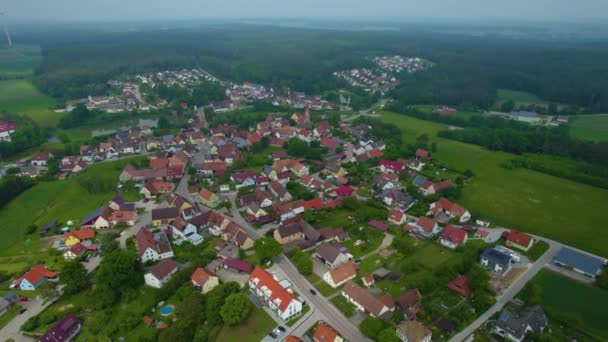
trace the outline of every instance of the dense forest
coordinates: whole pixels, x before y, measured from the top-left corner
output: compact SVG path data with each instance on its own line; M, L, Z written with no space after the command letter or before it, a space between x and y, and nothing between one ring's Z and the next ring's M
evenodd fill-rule
M431 70L411 75L400 75L402 83L392 94L400 103L439 103L486 108L494 103L497 87L531 92L548 101L581 107L590 112L608 111L608 42L551 41L464 36L426 31L349 31L281 28L236 24L202 28L131 32L79 35L72 38L51 40L43 45L44 61L36 72L35 84L44 91L59 98L76 98L104 92L106 80L130 73L184 67L201 67L220 77L236 81L248 80L280 88L285 86L312 94L341 87L343 84L332 76L332 72L353 67L370 66L367 57L392 54L423 57L436 63Z
M0 121L7 121L16 124L18 128L11 136L11 142L0 141L0 160L2 160L31 148L39 146L46 142L46 134L30 117L7 113L0 113Z

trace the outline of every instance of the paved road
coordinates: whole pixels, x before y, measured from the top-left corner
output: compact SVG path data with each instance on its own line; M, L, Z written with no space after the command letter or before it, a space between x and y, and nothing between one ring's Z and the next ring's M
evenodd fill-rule
M466 328L450 339L450 342L458 342L463 341L486 322L488 319L496 313L502 310L503 307L514 298L521 289L546 265L551 263L552 259L564 245L558 242L538 237L534 237L538 239L546 241L550 246L549 250L544 255L531 265L527 271L498 297L496 304L478 318Z
M122 249L126 249L126 241L131 237L135 235L141 228L146 226L152 223L151 216L151 211L147 211L139 215L139 219L136 224L122 231L121 235L119 237L119 244Z

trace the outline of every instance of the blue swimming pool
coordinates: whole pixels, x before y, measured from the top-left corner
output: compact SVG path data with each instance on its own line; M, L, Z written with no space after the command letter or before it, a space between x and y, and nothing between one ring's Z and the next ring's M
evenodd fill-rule
M160 309L160 314L163 316L167 316L173 313L174 307L171 305L167 306L165 306Z

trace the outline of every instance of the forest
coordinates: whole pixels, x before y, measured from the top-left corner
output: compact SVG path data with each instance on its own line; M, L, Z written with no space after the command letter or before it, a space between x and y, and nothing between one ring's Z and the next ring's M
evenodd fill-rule
M41 45L45 60L35 73L35 84L45 92L59 98L77 98L106 92L105 82L110 79L137 72L186 67L202 67L219 77L239 82L247 80L272 86L276 88L288 87L313 94L340 88L345 85L331 75L334 71L371 65L367 57L395 54L424 57L436 64L431 70L411 75L400 75L401 85L391 94L401 104L438 103L486 109L495 102L497 88L503 88L531 92L544 100L578 107L583 112L600 112L608 110L608 43L591 41L512 39L501 37L475 37L424 31L349 31L285 28L279 29L258 25L233 24L222 26L188 28L158 31L150 30L135 32L107 33L79 33L73 38L51 39Z
M7 113L0 113L0 120L11 122L17 125L18 129L11 135L11 141L0 141L0 160L1 160L32 148L43 144L46 140L46 134L30 117Z

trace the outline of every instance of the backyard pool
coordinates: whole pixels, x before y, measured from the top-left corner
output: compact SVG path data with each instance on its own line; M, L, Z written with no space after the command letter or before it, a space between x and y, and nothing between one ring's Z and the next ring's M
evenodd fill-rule
M163 316L167 316L173 313L174 307L171 305L167 305L169 306L165 306L160 309L160 314Z

